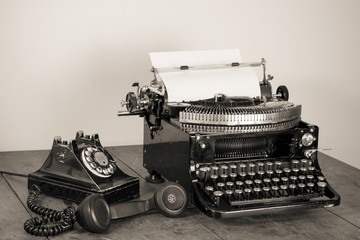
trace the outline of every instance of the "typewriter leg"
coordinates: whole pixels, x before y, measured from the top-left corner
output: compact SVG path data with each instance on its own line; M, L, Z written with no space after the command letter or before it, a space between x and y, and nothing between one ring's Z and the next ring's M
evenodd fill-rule
M157 172L153 170L153 171L144 179L148 182L156 184L165 182L164 178Z

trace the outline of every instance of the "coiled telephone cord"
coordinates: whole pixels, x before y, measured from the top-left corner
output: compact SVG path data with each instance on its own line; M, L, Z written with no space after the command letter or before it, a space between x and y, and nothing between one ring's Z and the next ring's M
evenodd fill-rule
M76 209L72 206L66 208L62 211L58 211L48 208L42 206L37 203L38 196L41 192L38 186L34 186L34 190L31 191L28 197L27 201L27 205L31 211L41 216L42 217L34 217L27 220L24 224L24 230L28 233L32 235L39 236L54 236L62 233L72 229L76 220ZM50 226L44 226L49 222L59 222L58 224Z

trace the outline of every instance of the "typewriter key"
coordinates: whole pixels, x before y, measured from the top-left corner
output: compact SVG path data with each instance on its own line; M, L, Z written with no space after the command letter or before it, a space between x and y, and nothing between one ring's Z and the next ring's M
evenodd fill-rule
M307 164L308 160L306 159L302 159L300 160L301 164L301 167L306 168L307 166Z
M265 178L264 177L263 182L266 187L270 187L271 179L269 178Z
M221 174L220 176L220 180L224 182L225 183L228 177L228 175L226 174Z
M284 185L287 185L288 183L288 179L289 181L288 177L282 177L281 180Z
M232 182L236 182L235 181L237 174L235 173L231 173L229 174L229 178L230 178Z
M302 175L306 175L307 169L306 167L302 167L300 168L300 172Z
M317 187L319 191L320 196L323 196L325 193L325 189L327 185L327 183L325 182L317 182Z
M275 197L279 197L278 190L279 192L279 187L277 186L272 186L271 189L272 196L275 198Z
M237 165L233 164L230 165L230 170L229 175L232 174L236 174L237 172Z
M277 177L281 177L282 176L283 170L282 169L279 169L275 170L275 173Z
M244 183L243 181L237 181L235 182L236 188L237 189L241 189L243 187Z
M295 168L299 168L299 160L295 159L293 160L292 161L292 168L294 169Z
M281 168L282 162L280 161L275 161L275 172L277 170L281 170Z
M254 179L254 178L256 174L255 172L248 172L248 175L251 180Z
M239 172L239 176L242 181L246 181L245 180L247 174L245 172L241 172L240 174Z
M273 162L266 162L266 169L267 171L271 170L272 172L273 168Z
M281 196L284 196L282 197L286 196L288 187L287 185L280 185L280 192Z
M234 186L234 183L232 182L226 182L226 189L229 190L233 190Z
M264 172L265 171L264 166L265 164L263 162L259 162L257 163L258 169L258 173L260 171Z
M274 174L274 171L272 170L268 170L267 169L266 174L268 178L272 178Z
M223 196L223 192L221 191L214 191L213 193L214 199L214 203L215 201L216 206L219 206L220 202L220 198Z
M197 173L197 176L200 181L203 182L206 180L207 174L207 169L205 167L201 167L196 173Z
M253 181L251 180L245 180L245 183L246 187L251 188L253 184Z
M220 168L220 174L223 174L228 175L229 171L228 173L228 166L226 165L221 165Z
M268 187L263 187L264 195L265 199L266 198L272 197L270 195L270 188Z
M296 177L298 176L290 176L290 180L292 184L296 184L298 178Z
M248 200L250 199L252 190L251 188L245 188L244 191L245 195L245 199Z
M299 183L304 183L306 178L304 175L299 175L298 177Z
M310 174L314 175L315 171L315 167L313 166L309 166L308 169Z
M306 185L304 183L300 183L298 184L299 192L300 194L304 194L305 192L304 193L305 187Z
M214 190L215 189L211 186L206 186L205 189L205 191L208 196L212 196L212 194Z
M263 171L258 171L257 174L260 179L262 179L264 176L265 172Z
M255 179L254 182L256 187L261 187L262 181L261 179Z
M308 182L307 185L308 189L310 193L313 193L314 187L314 183L310 182Z
M233 191L231 190L226 190L225 195L226 193L226 197L229 202L231 202L231 198L233 194Z
M325 177L323 176L317 176L318 181L325 181Z
M217 190L220 191L224 191L225 189L225 183L221 182L218 182L217 185Z
M286 177L289 177L291 172L292 171L288 168L284 168L283 171Z
M211 183L212 181L213 186L216 186L217 178L218 180L218 175L211 175L210 177Z
M295 194L296 185L294 184L290 184L289 187L291 195L294 196Z
M279 184L280 180L279 178L275 177L276 178L272 178L272 181L275 186L277 186Z
M215 165L211 167L211 175L219 175L219 167Z
M255 199L259 199L260 196L261 188L255 187L253 190L255 194Z
M314 178L314 176L312 175L307 175L306 177L308 182L313 182Z
M300 169L296 168L294 168L293 167L292 172L294 176L298 176Z
M243 190L241 189L236 189L234 193L236 200L240 201L242 197Z
M257 166L253 163L251 162L249 163L248 164L248 172L255 172L255 166Z
M238 174L240 175L240 173L245 173L246 171L246 164L240 163L242 164L238 164L237 167Z

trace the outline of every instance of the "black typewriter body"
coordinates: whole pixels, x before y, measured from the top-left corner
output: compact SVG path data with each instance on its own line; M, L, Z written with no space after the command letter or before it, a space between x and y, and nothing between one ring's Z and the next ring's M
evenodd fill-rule
M210 217L234 217L250 211L296 207L332 207L340 204L340 197L330 185L321 171L317 156L319 133L318 126L301 121L301 106L288 102L289 92L285 86L280 86L274 95L269 81L273 78L265 73L265 60L258 63L232 63L225 67L263 66L264 80L260 82L261 96L255 98L241 97L229 97L218 93L213 98L192 102L168 102L165 87L157 75L159 69L153 69L155 79L150 86L139 87L138 83L133 84L137 89L137 93L129 92L123 105L127 106L128 112L119 112L118 116L129 115L139 115L144 118L143 166L149 171L148 181L156 182L163 177L170 181L176 182L183 186L189 199L189 204L197 206ZM187 67L181 66L178 71L190 71Z

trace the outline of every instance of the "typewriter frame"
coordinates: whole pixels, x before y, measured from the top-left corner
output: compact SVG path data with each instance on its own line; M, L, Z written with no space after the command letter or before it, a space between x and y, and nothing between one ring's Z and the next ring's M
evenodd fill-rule
M274 136L281 140L286 135L287 140L292 142L281 143L288 146L288 151L280 151L277 156L270 158L251 158L237 159L236 162L244 162L260 160L277 160L290 161L287 159L299 159L306 158L310 160L315 168L316 174L322 174L317 157L318 131L318 127L301 121L297 126L291 129L273 132L259 133L224 134L207 134L189 133L182 131L172 119L162 119L160 123L161 127L158 131L153 131L148 126L154 116L150 115L145 118L143 156L143 166L147 169L149 173L158 173L170 181L177 182L183 186L187 192L189 199L189 204L194 204L210 217L217 217L222 218L239 216L245 212L263 210L294 207L332 207L340 204L340 196L328 183L323 196L311 195L291 197L286 197L275 199L268 199L246 201L232 209L221 204L217 206L207 197L196 177L196 173L199 167L203 165L215 163L217 161L214 157L214 143L216 139L238 137L256 137L269 135ZM310 147L301 146L301 138L304 134L310 132L317 138ZM200 148L200 143L205 143L206 147L205 150Z

